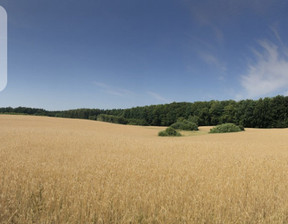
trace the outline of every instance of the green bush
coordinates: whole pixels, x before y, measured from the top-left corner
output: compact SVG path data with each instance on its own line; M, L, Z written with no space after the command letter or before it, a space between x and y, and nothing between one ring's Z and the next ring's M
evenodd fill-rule
M183 121L178 121L171 125L170 127L174 128L175 129L181 130L196 131L198 130L198 127L196 123L191 122L187 120L181 120Z
M225 133L234 132L238 132L242 131L240 127L232 123L226 123L224 124L218 125L211 129L210 128L210 133Z
M165 130L164 131L160 131L158 134L158 136L180 136L182 135L173 128L169 127Z
M164 137L162 136L168 136L168 132L167 134L166 130L162 131L161 130L158 134L158 136Z
M243 125L238 125L238 127L242 130L240 131L245 131L245 129Z

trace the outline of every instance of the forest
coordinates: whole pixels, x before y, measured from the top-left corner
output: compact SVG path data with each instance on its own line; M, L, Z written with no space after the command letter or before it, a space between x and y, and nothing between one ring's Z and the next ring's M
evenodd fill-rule
M110 122L114 123L138 125L161 126L169 126L174 123L180 118L188 119L190 116L197 120L199 126L205 126L216 125L226 123L235 123L235 124L250 128L288 128L288 96L281 96L279 95L271 98L261 98L257 100L250 100L250 99L238 101L231 100L221 101L214 100L205 102L195 102L191 103L187 102L175 102L168 104L154 105L130 108L128 109L114 109L110 110L96 109L79 109L60 111L49 111L42 109L22 107L13 108L11 107L6 107L0 108L0 113L5 114L20 114L57 117L87 119Z

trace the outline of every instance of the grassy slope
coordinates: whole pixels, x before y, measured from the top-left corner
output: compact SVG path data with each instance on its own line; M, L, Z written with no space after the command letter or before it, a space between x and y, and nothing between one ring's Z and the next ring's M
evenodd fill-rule
M176 138L161 138L156 135L163 127L150 127L126 126L85 120L24 116L0 115L0 223L94 223L153 223L288 223L288 171L288 129L265 130L248 128L245 132L213 135L199 135ZM206 127L199 130L204 133L210 129Z

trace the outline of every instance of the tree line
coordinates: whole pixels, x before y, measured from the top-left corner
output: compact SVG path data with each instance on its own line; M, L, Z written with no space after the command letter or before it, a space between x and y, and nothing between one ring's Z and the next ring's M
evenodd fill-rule
M187 119L192 116L197 120L200 126L216 125L224 123L234 123L245 127L258 128L288 128L288 96L277 96L272 98L261 98L257 100L246 100L236 101L232 100L220 101L213 100L208 102L196 102L192 103L184 102L156 105L137 107L126 109L115 109L111 110L93 109L80 109L60 111L49 111L41 109L22 107L13 108L9 107L4 108L0 108L0 113L19 114L24 114L57 117L76 118L105 121L115 123L141 125L164 126L169 126L174 123L180 118Z

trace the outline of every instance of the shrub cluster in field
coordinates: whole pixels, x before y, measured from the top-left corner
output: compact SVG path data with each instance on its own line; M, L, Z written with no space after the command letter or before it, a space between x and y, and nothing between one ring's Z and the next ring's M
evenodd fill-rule
M198 125L195 123L191 122L187 120L181 120L183 121L178 121L171 125L170 127L174 128L175 129L182 130L193 131L197 131L198 129Z
M195 131L199 131L198 126L196 122L198 121L192 119L194 119L192 116L190 121L190 119L187 120L183 118L180 118L168 128L166 130L159 132L158 136L181 136L181 134L175 130Z
M181 136L181 134L174 129L175 128L169 127L163 131L160 131L158 134L158 135L163 137L164 136Z
M222 133L237 132L244 131L244 127L240 125L241 126L238 126L232 123L228 123L224 124L218 125L211 129L210 128L210 133Z

